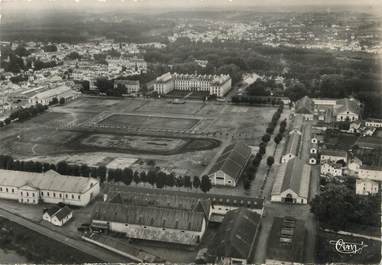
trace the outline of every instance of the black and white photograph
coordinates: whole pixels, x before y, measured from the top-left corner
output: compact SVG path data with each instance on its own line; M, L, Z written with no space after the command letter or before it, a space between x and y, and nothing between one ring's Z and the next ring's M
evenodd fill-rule
M276 264L382 264L382 0L0 0L0 264L214 264L223 265Z

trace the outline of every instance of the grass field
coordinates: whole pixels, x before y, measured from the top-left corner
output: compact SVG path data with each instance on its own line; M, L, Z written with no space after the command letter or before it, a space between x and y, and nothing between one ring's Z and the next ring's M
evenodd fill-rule
M167 100L137 99L111 99L91 97L82 97L65 105L52 107L46 112L22 123L15 123L0 129L0 153L12 155L16 158L27 159L33 157L51 158L54 162L59 157L65 157L86 154L93 157L105 164L122 155L128 155L129 159L154 160L162 167L169 171L183 172L193 175L200 175L221 149L232 142L241 141L252 146L258 146L275 109L271 107L253 107L232 105L214 102L188 101L184 104L171 104ZM85 129L82 125L89 123L95 125L111 125L107 132L96 128ZM108 159L99 159L106 152ZM81 162L86 161L86 157L81 156ZM75 125L75 128L65 128L69 125ZM144 129L151 129L149 135ZM129 132L128 128L136 128Z
M120 125L128 127L132 127L150 129L168 129L183 130L192 128L199 120L197 119L178 118L166 117L149 116L135 115L122 115L118 114L116 115L112 115L101 121L99 124L109 124Z

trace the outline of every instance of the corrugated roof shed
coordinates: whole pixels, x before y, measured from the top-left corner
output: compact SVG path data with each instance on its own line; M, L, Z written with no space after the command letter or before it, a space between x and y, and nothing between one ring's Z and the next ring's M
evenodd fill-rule
M123 204L103 202L97 202L93 210L92 216L92 220L97 220L111 222L115 222L127 224L132 224L173 229L193 231L201 231L204 218L204 214L201 212L183 210L166 208L151 207L127 205Z
M292 154L295 156L299 155L298 154L299 149L301 140L301 134L300 134L296 132L291 132L293 133L289 134L288 140L284 153L284 155L288 154Z
M248 161L251 155L251 149L243 143L239 142L230 145L225 148L220 156L217 160L215 164L210 171L209 175L210 174L214 173L220 170L226 174L230 176L236 181L238 180Z
M244 208L240 208L229 212L225 216L223 221L210 247L211 254L217 257L230 257L242 259L249 259L253 250L256 237L260 224L260 215L254 212Z
M305 164L303 160L296 158L289 160L286 164L282 164L279 169L277 173L276 179L272 191L272 195L278 195L285 191L289 189L296 193L300 197L308 199L309 193L309 186L310 180L311 166Z
M160 194L136 192L129 191L131 192L109 192L110 202L115 203L119 203L127 205L148 206L152 207L176 209L192 211L203 212L207 219L210 213L211 201L208 199L179 196L178 195Z

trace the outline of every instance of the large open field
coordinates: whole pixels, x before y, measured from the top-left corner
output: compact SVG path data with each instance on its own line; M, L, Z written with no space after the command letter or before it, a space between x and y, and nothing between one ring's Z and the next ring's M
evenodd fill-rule
M242 141L252 146L258 145L267 125L275 110L275 108L239 106L213 102L188 101L184 104L172 104L164 100L122 99L111 99L91 97L83 97L63 106L52 107L45 113L22 123L14 123L1 129L0 138L0 153L9 154L17 158L28 159L38 158L47 161L55 161L62 159L73 161L67 157L75 156L80 162L93 161L96 165L121 164L114 161L121 158L131 161L139 161L142 168L148 160L155 160L157 165L167 170L185 174L198 175L205 171L208 165L220 151L231 142Z

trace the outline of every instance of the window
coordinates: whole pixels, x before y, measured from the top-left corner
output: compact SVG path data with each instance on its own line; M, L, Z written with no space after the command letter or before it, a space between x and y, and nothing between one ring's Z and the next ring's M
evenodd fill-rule
M68 198L68 194L65 194L65 198Z
M78 195L78 200L80 200L80 195Z
M14 193L14 189L12 189L12 193Z
M0 191L2 191L2 187L0 187Z
M41 196L44 196L44 194L45 193L41 192Z
M8 188L6 188L6 192L8 192Z
M59 194L59 197L62 198L62 194Z
M72 196L72 199L74 199L74 195L72 194L71 198Z
M23 193L21 190L21 195L22 197Z
M49 196L49 192L47 192L47 196Z
M27 196L29 196L29 192L27 192Z
M35 197L35 193L32 193L32 197Z

